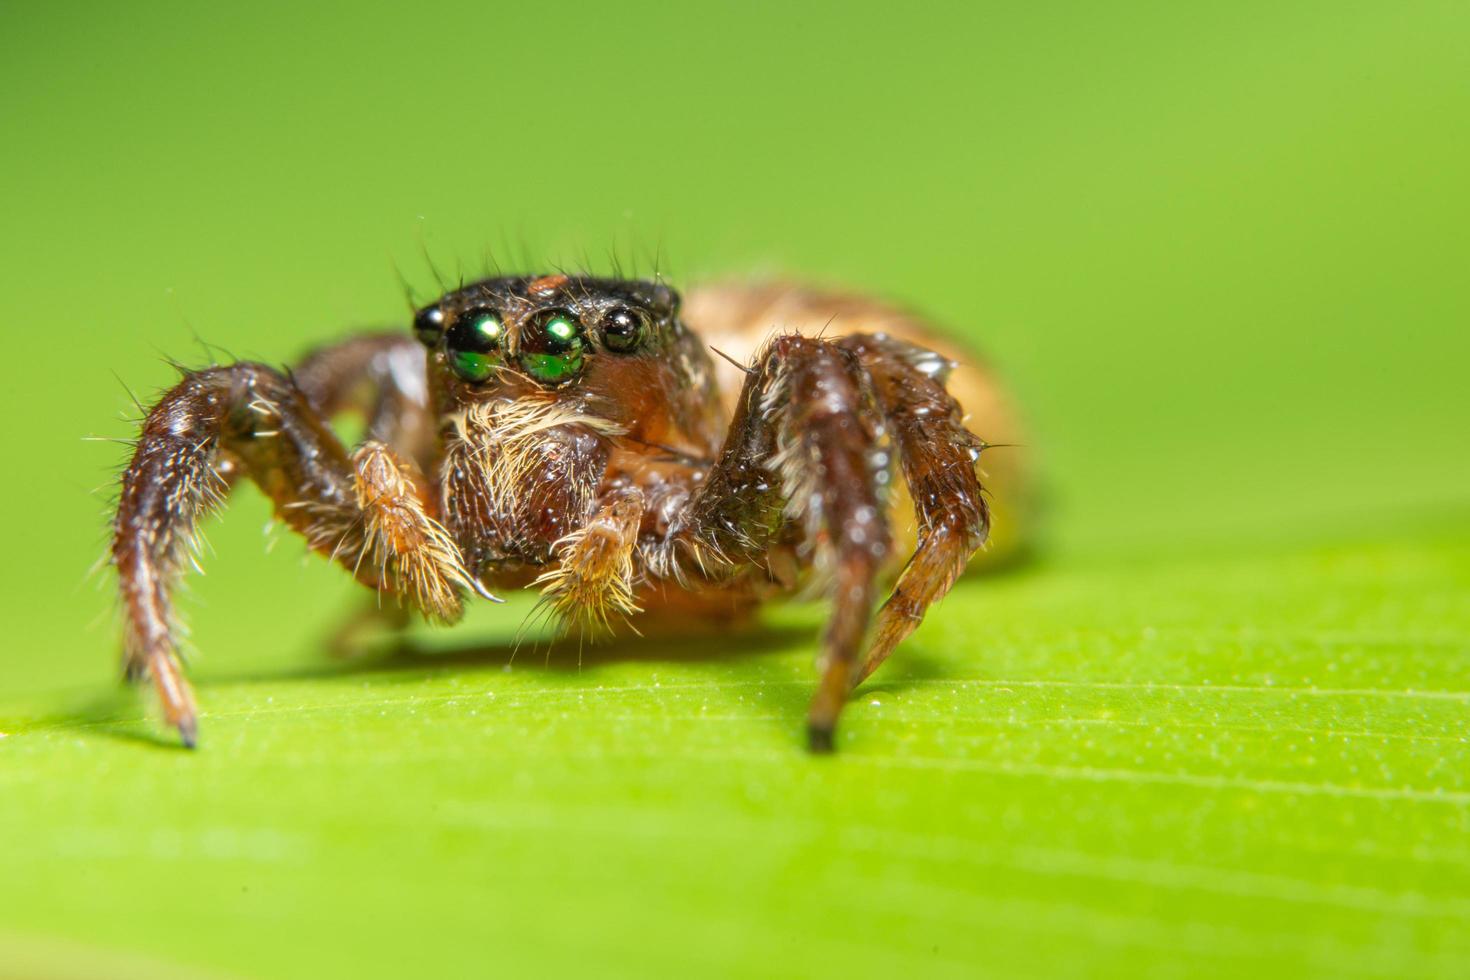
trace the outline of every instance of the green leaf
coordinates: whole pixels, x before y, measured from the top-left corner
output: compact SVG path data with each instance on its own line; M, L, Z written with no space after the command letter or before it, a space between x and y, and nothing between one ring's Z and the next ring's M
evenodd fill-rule
M777 949L783 971L878 974L914 965L957 976L978 961L1003 974L1042 974L1088 962L1103 972L1167 973L1183 959L1209 974L1449 974L1470 952L1470 771L1465 732L1470 533L1199 561L1034 568L962 584L893 663L853 698L834 759L809 758L800 745L816 610L789 609L752 640L626 642L542 659L524 648L508 670L505 649L462 647L458 634L435 634L436 650L351 664L215 675L203 684L202 748L180 751L139 704L7 717L0 749L7 798L27 801L8 821L0 878L27 885L0 893L0 919L28 930L147 951L177 962L269 974L455 972L468 956L511 973L540 969L693 972L714 956L728 973L767 973Z

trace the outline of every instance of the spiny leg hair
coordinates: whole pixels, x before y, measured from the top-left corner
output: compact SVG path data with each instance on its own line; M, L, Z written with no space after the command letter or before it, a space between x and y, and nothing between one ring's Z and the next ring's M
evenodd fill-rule
M928 607L947 593L989 533L989 511L976 467L985 443L965 428L960 407L943 385L951 365L934 352L882 335L851 335L837 342L857 355L873 381L878 402L887 420L915 509L919 535L916 549L902 572L891 595L878 612L870 650L854 683L867 679L920 623Z
M198 520L221 503L236 475L249 475L273 502L279 519L303 535L311 549L338 559L365 584L418 605L426 616L449 620L459 616L461 589L475 586L441 528L410 501L422 481L383 447L365 446L355 464L327 424L288 377L264 365L244 362L188 374L148 412L132 459L123 476L113 535L112 558L119 572L124 619L125 666L131 678L153 677L167 719L189 746L197 739L196 708L177 653L171 591L195 545ZM437 575L441 581L425 586L423 577Z
M767 550L793 528L800 529L820 576L829 584L833 607L822 642L821 679L808 716L809 745L816 752L831 751L836 722L857 674L857 660L870 619L879 575L890 546L880 486L888 468L882 428L876 424L871 384L855 353L818 338L790 335L774 338L758 356L748 373L737 410L716 465L673 522L651 565L673 576L730 574L743 564L763 562Z

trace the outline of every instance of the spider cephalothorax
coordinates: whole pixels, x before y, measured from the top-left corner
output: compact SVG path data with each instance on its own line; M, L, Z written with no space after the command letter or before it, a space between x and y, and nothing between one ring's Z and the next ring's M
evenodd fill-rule
M431 411L445 428L441 466L446 488L439 501L445 522L460 538L471 566L503 579L516 568L535 569L551 561L555 544L586 525L615 454L622 456L614 470L625 471L630 453L640 465L648 456L677 454L705 460L718 444L721 420L710 359L700 342L678 319L678 296L665 286L645 283L554 277L488 280L456 291L415 315L416 335L427 348Z
M976 468L984 442L968 430L946 382L955 362L938 354L919 323L880 304L786 287L716 287L694 292L686 306L662 283L548 275L491 279L454 290L415 314L412 334L368 334L319 350L288 373L245 362L188 373L149 413L121 489L112 554L120 575L129 674L153 677L170 720L193 745L197 714L173 644L170 596L198 520L244 475L272 498L279 518L381 595L438 622L458 620L467 597L531 585L565 624L593 633L632 617L732 616L773 595L816 589L830 594L834 610L823 641L822 680L808 720L812 748L828 750L838 713L851 688L883 661L954 581L988 533L989 513ZM1012 425L992 383L973 369L963 387L987 411L989 431L1009 437ZM367 415L367 438L351 452L334 435L328 420L348 408ZM873 616L880 582L902 567L892 595ZM1006 467L1001 482L1011 491L1016 471Z

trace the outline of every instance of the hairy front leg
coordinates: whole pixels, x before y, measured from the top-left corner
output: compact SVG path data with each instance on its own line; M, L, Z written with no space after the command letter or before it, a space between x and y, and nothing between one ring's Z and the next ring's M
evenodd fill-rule
M241 475L251 477L273 502L278 518L303 535L311 549L340 561L365 584L416 605L427 617L448 620L459 616L461 589L475 586L440 527L427 516L412 469L383 446L366 445L353 459L291 381L264 365L244 363L189 374L162 398L146 417L133 457L123 476L114 527L112 559L118 569L123 610L125 661L130 678L152 677L168 720L191 746L197 735L196 708L177 653L171 592L193 547L198 520L221 503L233 479Z
M426 472L432 461L436 426L429 405L425 351L421 342L398 331L354 335L311 351L291 369L291 378L313 409L325 420L349 411L363 417L365 439L387 446L396 456L409 459ZM377 633L402 634L411 622L410 610L396 602L384 603L380 596L367 599L341 622L327 641L334 656L357 656ZM429 496L430 515L434 515L437 502Z
M758 357L746 380L724 447L708 477L674 519L650 566L672 577L697 573L716 578L748 563L764 563L772 550L794 535L802 552L828 583L833 607L822 641L821 679L808 716L809 745L814 752L831 751L836 723L856 675L858 659L876 595L876 582L890 545L880 485L886 466L868 379L855 355L827 341L799 336L776 337Z
M852 335L837 342L860 358L873 382L879 405L888 423L915 510L919 540L892 593L878 614L871 646L855 683L869 677L918 626L928 608L948 592L988 536L990 513L976 467L985 443L964 426L960 406L944 387L945 361L933 352L901 340L871 335Z

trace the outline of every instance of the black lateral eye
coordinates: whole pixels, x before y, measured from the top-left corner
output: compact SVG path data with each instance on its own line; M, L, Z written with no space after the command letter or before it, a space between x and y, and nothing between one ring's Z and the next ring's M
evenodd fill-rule
M462 379L475 383L487 381L501 361L501 353L505 332L502 319L497 311L483 307L478 307L464 311L455 317L454 322L445 335L445 351L449 366Z
M631 353L643 345L648 335L648 317L640 311L624 307L617 307L608 312L603 318L602 327L603 342L609 350L619 353Z
M427 347L435 347L444 328L445 318L443 311L438 305L423 308L415 314L413 322L413 330L416 338Z
M662 283L657 283L653 292L653 304L655 309L662 316L673 316L679 312L682 302L680 295L675 291Z

